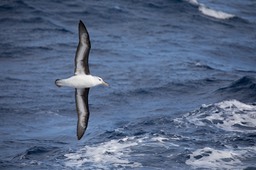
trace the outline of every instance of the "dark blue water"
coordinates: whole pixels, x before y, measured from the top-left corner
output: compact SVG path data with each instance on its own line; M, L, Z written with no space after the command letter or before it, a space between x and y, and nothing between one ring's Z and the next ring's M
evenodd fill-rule
M131 0L125 1L81 0L65 1L1 0L0 5L0 122L0 169L146 169L256 169L256 40L256 3L252 0L215 1L207 0L192 1L180 0L138 1ZM54 84L55 79L72 75L74 70L74 58L78 40L77 27L80 19L84 21L90 34L92 47L90 58L90 69L92 74L100 76L109 83L110 87L96 87L90 90L90 106L91 114L87 131L81 141L76 140L76 124L77 120L75 106L74 89L64 88L59 89Z

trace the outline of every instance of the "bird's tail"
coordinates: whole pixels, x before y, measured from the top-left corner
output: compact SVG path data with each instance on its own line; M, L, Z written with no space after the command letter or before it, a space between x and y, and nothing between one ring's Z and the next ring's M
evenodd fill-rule
M58 88L59 87L63 86L62 81L61 79L57 79L55 80L55 84Z

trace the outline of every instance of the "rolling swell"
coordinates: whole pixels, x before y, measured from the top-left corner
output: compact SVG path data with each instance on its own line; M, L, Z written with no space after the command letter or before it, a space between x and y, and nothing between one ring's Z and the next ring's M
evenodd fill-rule
M215 78L204 78L206 79L192 80L188 80L175 82L163 83L159 86L151 87L143 87L128 91L126 95L133 96L139 96L144 97L148 96L167 97L176 96L177 94L182 95L193 95L199 93L204 94L210 93L209 88L213 88L215 86L219 83L223 81L224 80L219 80Z
M249 76L245 76L235 81L228 86L219 89L215 92L219 95L225 96L226 99L235 99L247 102L255 102L256 100L256 79L253 77Z
M51 161L55 160L57 164L59 158L61 157L56 155L58 155L60 151L59 148L55 147L45 146L46 147L40 146L34 146L27 149L27 150L22 153L19 154L14 157L11 162L16 164L8 165L7 161L5 164L8 166L5 168L13 168L18 169L26 167L34 168L38 169L36 168L40 167L40 169L49 169L53 168ZM54 167L56 168L61 167L61 165L55 164Z
M33 146L28 149L23 153L22 153L15 157L18 157L20 159L35 159L37 157L47 157L47 155L55 154L53 153L59 150L58 149L57 147L47 147L37 146Z

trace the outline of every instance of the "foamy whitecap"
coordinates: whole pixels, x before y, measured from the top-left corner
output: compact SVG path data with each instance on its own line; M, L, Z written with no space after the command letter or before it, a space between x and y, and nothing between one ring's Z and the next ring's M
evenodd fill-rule
M217 11L209 8L203 5L200 5L199 7L199 11L203 13L204 15L212 17L219 19L229 19L235 17L235 15L229 14L221 11Z
M229 19L235 17L235 15L220 11L214 10L208 7L201 3L200 3L196 0L186 0L191 4L197 6L198 6L198 10L203 14L207 16L212 17L218 19Z
M247 104L240 102L236 100L228 100L230 101L225 101L218 103L210 105L204 105L199 109L184 116L185 119L189 122L194 124L198 126L214 126L223 130L229 131L250 132L256 132L256 106L254 105Z
M215 149L208 147L204 147L206 148L195 150L192 154L188 155L191 157L186 161L186 164L191 166L196 169L198 168L211 169L242 169L246 167L243 162L243 160L247 157L251 157L254 152L255 152L256 148L256 147L249 147L232 149L228 149L222 150Z
M197 0L187 0L190 4L196 5L200 5L199 4Z
M255 111L256 107L255 105L251 105L243 103L237 100L226 100L228 101L224 101L216 104L218 106L223 109L230 110L232 110L232 108L236 108L241 111Z
M131 147L138 145L138 140L134 140L134 138L129 138L127 137L122 139L116 140L110 140L110 141L91 146L86 146L78 151L74 153L70 153L63 155L66 157L66 161L65 165L68 167L72 167L81 168L82 166L86 166L86 164L90 164L90 167L108 169L120 167L132 168L139 167L142 165L140 163L136 162L129 161L129 154L131 151Z
M142 137L127 137L120 139L116 139L101 143L90 146L86 146L83 148L73 153L68 153L64 155L66 158L65 166L72 168L77 168L82 169L80 168L85 167L88 165L96 169L116 169L135 168L142 167L141 163L132 160L132 157L141 157L143 154L134 152L134 147L149 146L156 146L168 148L171 147L178 147L180 146L169 141L176 141L176 139L170 139L160 136L144 136Z

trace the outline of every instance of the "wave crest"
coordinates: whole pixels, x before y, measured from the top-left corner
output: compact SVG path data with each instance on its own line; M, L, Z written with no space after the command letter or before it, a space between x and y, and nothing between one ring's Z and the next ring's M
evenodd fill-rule
M195 111L191 112L184 116L185 119L189 122L198 126L209 126L215 128L217 128L221 130L239 132L247 132L249 133L256 132L256 105L246 104L236 100L227 100L229 101L224 101L219 103L208 105L204 105L199 109Z
M191 4L197 6L198 6L198 10L203 14L207 16L212 17L218 19L227 19L234 18L235 16L235 15L220 11L215 10L210 8L203 4L198 2L197 0L186 0Z

